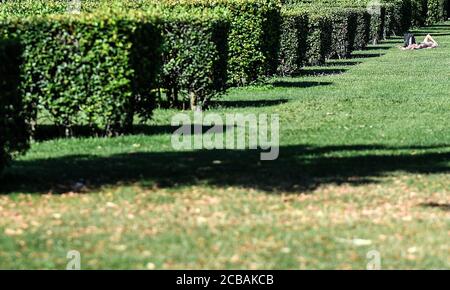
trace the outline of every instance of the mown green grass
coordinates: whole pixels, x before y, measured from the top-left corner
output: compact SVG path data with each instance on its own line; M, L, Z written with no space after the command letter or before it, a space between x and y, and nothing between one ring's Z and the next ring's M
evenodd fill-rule
M280 114L280 157L277 161L259 162L259 152L250 150L174 151L170 144L170 119L176 110L157 110L153 126L142 128L134 135L111 138L48 139L34 143L27 155L17 159L0 181L0 268L39 268L64 269L67 262L66 253L73 249L80 251L83 269L114 268L171 268L330 269L364 269L369 261L366 256L370 250L380 251L382 268L450 268L449 242L450 232L450 71L450 23L422 29L416 33L432 33L442 46L438 49L406 52L394 48L402 40L394 39L356 54L353 59L329 61L327 66L306 68L302 77L269 80L267 85L231 90L211 111L223 114L232 112ZM79 181L87 186L80 192L73 192L73 184Z

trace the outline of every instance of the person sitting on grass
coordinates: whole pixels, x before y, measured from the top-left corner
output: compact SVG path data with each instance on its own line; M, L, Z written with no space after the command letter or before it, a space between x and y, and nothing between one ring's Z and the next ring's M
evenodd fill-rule
M429 33L424 39L424 41L418 44L415 41L415 39L413 35L410 34L405 36L405 45L399 48L403 50L409 50L428 49L437 48L439 45L433 38Z

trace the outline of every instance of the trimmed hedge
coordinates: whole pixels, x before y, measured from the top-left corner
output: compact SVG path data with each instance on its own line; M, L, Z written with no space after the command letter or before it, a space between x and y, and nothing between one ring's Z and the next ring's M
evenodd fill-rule
M385 4L386 9L386 13L385 36L397 35L401 35L405 32L409 30L412 22L412 15L411 0L391 0Z
M411 4L412 26L416 27L425 25L427 18L427 12L428 8L427 4L427 0L411 0Z
M368 0L289 0L284 2L303 4L285 5L280 18L280 0L268 0L128 0L113 2L124 10L128 9L150 11L158 10L162 17L161 26L155 25L155 32L159 28L164 43L161 49L163 66L159 74L159 83L154 83L154 67L151 79L143 86L153 83L152 88L162 87L175 107L179 99L190 100L191 108L204 107L211 98L220 94L226 89L226 85L242 85L254 82L277 71L280 75L296 74L303 65L323 63L327 58L345 58L354 50L364 48L369 41L376 42L392 34L400 34L408 28L411 21L417 21L418 15L423 16L423 11L418 11L414 16L411 11L420 3L428 3L424 9L429 12L430 3L435 0L383 0L379 13L368 14ZM128 126L135 114L142 115L144 120L148 119L153 105L145 102L141 106L141 100L152 101L150 86L145 89L149 98L140 98L144 94L135 91L144 80L136 80L131 77L128 82L136 83L129 92L134 96L129 98L134 105L123 105L131 110L126 119L110 121L96 115L103 114L86 105L73 100L65 100L67 108L55 110L55 95L48 100L41 96L40 104L51 113L59 124L68 128L73 124L86 123L110 133L123 131ZM33 7L30 0L19 0L1 6L0 13L31 14L36 10L43 14L52 14L67 10L67 2L60 0L53 0L49 6L45 5L43 0L36 0ZM99 1L89 0L83 2L82 11L91 11L100 7ZM153 47L151 60L156 60L155 47ZM69 55L75 53L68 48ZM22 3L18 6L11 3ZM63 99L68 96L57 96Z
M180 11L176 13L172 12L163 17L162 31L163 37L163 66L160 78L161 82L160 86L165 89L170 102L174 106L178 106L179 99L189 100L191 109L206 107L210 99L219 95L225 91L227 86L227 57L228 53L227 38L229 27L225 11L218 9L211 11L189 9Z
M349 26L350 52L356 50L361 50L365 48L369 42L370 38L370 31L371 17L369 13L365 9L357 8L352 8L350 17Z
M371 23L370 36L372 42L377 42L381 39L393 34L401 34L409 29L412 22L412 10L411 1L423 1L421 0L381 0L378 2L381 6L371 6L370 11L372 11ZM285 3L299 3L308 4L317 7L325 7L335 9L349 8L356 9L369 13L369 3L376 3L369 0L284 0Z
M0 0L0 15L5 16L18 16L23 17L38 16L56 14L60 14L68 12L70 7L69 0L5 0L3 4ZM91 12L100 6L100 3L106 0L81 0L81 7L83 12Z
M278 1L274 0L264 0L260 1L250 0L233 0L226 4L231 13L231 29L229 39L229 61L228 65L229 79L230 84L237 85L243 85L258 81L263 77L272 75L276 72L277 64L277 57L279 45L280 13L280 6Z
M445 11L444 18L446 19L450 18L450 0L446 0Z
M409 28L411 21L409 0L385 0L380 6L369 10L367 6L368 1L364 0L357 1L345 0L332 1L326 0L309 1L295 0L288 0L282 10L281 42L278 71L279 75L290 75L297 74L304 65L319 65L329 58L347 58L352 51L362 49L370 42L377 42L392 34L401 34Z
M366 10L358 8L328 8L306 5L294 5L285 5L282 11L282 22L281 45L279 56L279 60L278 73L282 75L290 75L297 74L303 65L319 65L325 62L326 58L344 58L350 55L353 50L365 47L368 41L370 33L370 16Z
M328 54L329 55L332 43L332 32L333 26L331 20L330 22L329 14L325 13L309 13L309 21L307 29L306 48L306 56L305 62L309 65L319 65L324 63Z
M278 75L287 76L297 74L305 63L306 55L306 46L308 31L307 29L309 20L306 11L297 11L294 9L282 9L281 35L280 38L279 63L277 71Z
M353 36L355 33L356 27L352 21L353 19L353 12L348 9L334 9L328 13L330 13L331 21L333 26L332 29L332 40L330 50L326 57L329 58L346 58L351 54L353 45L352 42L354 42Z
M37 104L49 114L53 122L61 127L70 135L71 128L76 125L87 125L95 131L110 135L128 131L136 114L144 120L150 117L155 102L151 92L160 66L159 58L161 38L156 16L126 13L101 12L92 14L84 14L77 16L66 15L26 18L25 19L9 18L0 21L0 29L3 35L19 39L24 48L24 63L22 67L22 80L21 89L27 103Z
M21 57L21 47L17 42L0 40L0 173L9 162L14 155L24 152L29 147L29 131L26 122L26 112L23 105L19 90Z
M277 68L277 60L280 32L280 23L281 19L280 14L281 4L279 0L161 0L150 0L149 2L161 4L171 7L178 6L205 8L224 8L230 13L230 30L228 38L228 85L244 85L256 82L275 73Z
M447 11L448 0L428 0L427 7L428 8L427 15L427 24L431 24L445 20L448 18Z
M386 9L383 5L380 8L373 13L371 13L370 38L372 44L376 44L384 38L385 29L386 13Z

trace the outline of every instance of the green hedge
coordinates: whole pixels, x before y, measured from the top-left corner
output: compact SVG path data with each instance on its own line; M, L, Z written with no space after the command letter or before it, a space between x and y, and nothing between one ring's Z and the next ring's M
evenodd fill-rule
M427 11L428 9L427 4L427 0L411 0L411 8L412 22L412 26L416 27L425 25L427 17Z
M354 39L352 39L355 33L356 29L355 23L352 22L354 15L352 10L346 9L334 9L328 13L330 14L332 25L332 40L330 50L327 55L327 58L346 58L351 54L353 46Z
M299 73L301 68L304 66L306 58L306 44L308 32L307 28L309 19L307 13L304 11L297 11L294 9L283 9L282 12L281 33L280 40L279 61L277 73L284 76L293 75Z
M283 24L288 26L282 28L281 41L281 47L279 55L279 65L278 72L284 75L298 73L300 68L305 65L319 65L324 63L330 51L332 44L332 35L333 27L328 13L314 11L314 12L305 7L296 5L286 7L283 11ZM293 30L289 29L293 26Z
M230 12L224 7L205 7L201 5L191 5L198 2L181 1L171 2L156 2L151 0L139 1L130 0L116 3L115 8L119 10L129 10L146 11L150 13L159 13L161 20L160 28L163 41L162 50L162 68L158 76L158 83L156 88L165 92L171 107L185 107L186 101L189 101L191 109L199 109L208 105L209 100L222 94L227 89L228 73L228 51L230 24Z
M368 21L364 21L360 22L360 20L369 20L366 13L359 9L326 9L313 6L297 5L285 5L282 11L281 40L279 59L278 73L282 75L290 75L297 74L304 65L320 65L328 58L336 57L343 58L347 57L355 47L361 48L366 45L369 34L369 25Z
M369 6L369 3L376 3L369 0L284 0L285 3L300 3L314 6L315 7L326 7L336 9L348 8L362 10L369 12L369 7L371 7L370 11L375 14L371 18L370 40L373 42L377 42L382 39L393 34L401 34L408 30L412 22L412 7L411 1L420 1L418 0L381 0L377 3L381 5Z
M428 0L428 2L427 9L428 7L427 16L427 24L431 24L445 20L448 18L447 10L448 0Z
M151 90L155 85L155 79L160 66L159 59L161 40L157 17L150 15L116 13L110 12L100 13L84 14L77 16L65 15L27 18L23 19L8 18L0 21L0 29L3 35L19 39L24 48L24 63L22 67L22 80L21 89L27 103L36 104L50 115L52 121L66 130L69 135L73 125L87 125L94 131L98 130L106 134L114 134L123 132L129 129L136 114L144 120L150 117L155 102Z
M284 5L282 12L282 23L281 44L279 56L279 60L278 73L282 75L290 75L298 73L301 67L305 65L319 65L325 62L326 58L346 58L354 49L361 49L366 46L370 35L370 16L365 9L357 8L326 8L322 6L310 5L293 5Z
M369 13L365 9L357 8L352 8L350 13L349 28L349 38L350 52L356 50L360 50L365 48L369 42L370 36L370 31L371 17Z
M422 26L426 24L431 24L442 21L447 19L448 16L447 11L448 0L383 0L386 2L394 5L394 9L401 7L401 11L397 11L397 15L401 15L401 28L400 30L404 31L408 30L411 25L417 27Z
M206 107L210 99L219 95L225 91L227 86L227 60L228 48L227 44L229 28L226 12L220 9L214 11L188 9L175 12L169 12L163 19L162 29L163 39L163 67L160 77L162 87L165 91L172 105L177 106L180 100L189 100L191 109Z
M283 6L282 15L281 35L278 72L281 75L290 75L297 74L304 65L319 65L329 58L347 58L352 51L362 49L370 42L377 42L385 37L394 33L403 33L409 26L411 19L408 13L410 6L405 5L406 0L392 0L388 3L383 3L378 9L368 10L366 1L352 2L343 0L335 2L323 0L307 3L303 1L299 4L297 0L293 0Z
M228 68L230 84L239 85L244 85L261 79L262 77L271 75L276 72L277 64L277 57L279 45L280 6L278 1L274 0L232 0L226 5L232 14L229 41L229 57Z
M160 54L156 54L158 37L155 38L155 45L143 59L150 59L155 62L162 62L162 66L158 73L158 82L155 84L153 73L146 82L140 80L138 84L133 85L133 90L151 85L155 92L161 87L165 92L174 106L180 99L184 102L189 99L192 108L207 106L208 100L223 93L227 86L228 37L230 13L224 8L215 8L207 9L191 7L169 7L156 4L151 1L92 1L83 2L82 11L107 10L111 7L120 15L129 10L142 11L147 14L157 14L160 19L156 26L162 39ZM119 124L111 126L96 118L99 122L92 124L91 117L87 120L78 118L75 111L78 106L78 102L66 103L64 108L56 110L53 106L55 97L50 101L41 97L35 98L43 108L49 111L53 121L65 128L86 123L93 127L106 127L106 134L119 133L130 127L132 116L139 112L142 121L148 120L153 104L153 96L142 99L139 93L139 102L135 102L134 107ZM52 1L47 8L43 0L32 2L25 0L21 0L8 3L0 7L0 14L26 16L33 13L54 17L50 16L67 10L67 1ZM145 50L135 49L134 54L145 54ZM68 51L71 56L77 51ZM26 37L34 37L25 32ZM137 42L133 47L140 48ZM95 112L91 107L88 112ZM97 38L105 38L101 34ZM144 42L153 40L147 38ZM86 112L81 112L84 117ZM141 101L145 101L140 107ZM102 103L98 100L96 104Z
M5 0L4 3L0 3L0 15L5 16L21 16L21 17L45 15L60 14L68 12L71 6L69 4L70 0ZM100 6L100 3L106 0L80 0L82 5L81 6L83 12L92 12ZM128 1L124 1L125 4Z
M150 2L172 6L184 6L202 8L215 8L220 7L226 9L230 15L230 30L228 38L228 80L229 85L246 85L260 80L266 76L274 74L277 68L277 60L280 32L280 13L281 5L279 0L164 0L160 1L154 0Z
M20 78L21 52L21 47L17 42L0 40L0 173L14 155L24 152L28 148L29 134L28 126L25 121L27 118L27 113L24 109L19 89Z
M326 13L309 13L309 21L307 29L306 48L306 64L311 65L319 65L324 63L329 52L332 44L332 29L333 27L328 14Z
M391 0L385 4L386 10L386 22L385 26L386 30L385 36L397 35L401 35L405 32L409 30L412 22L412 15L411 0Z

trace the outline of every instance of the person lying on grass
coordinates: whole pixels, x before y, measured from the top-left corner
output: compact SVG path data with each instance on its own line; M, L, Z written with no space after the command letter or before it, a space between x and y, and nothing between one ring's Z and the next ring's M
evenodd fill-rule
M403 50L409 50L428 49L436 48L440 45L433 38L429 33L424 39L424 41L418 44L415 41L415 40L414 36L409 36L409 41L408 39L409 44L404 46L400 46L399 48Z

